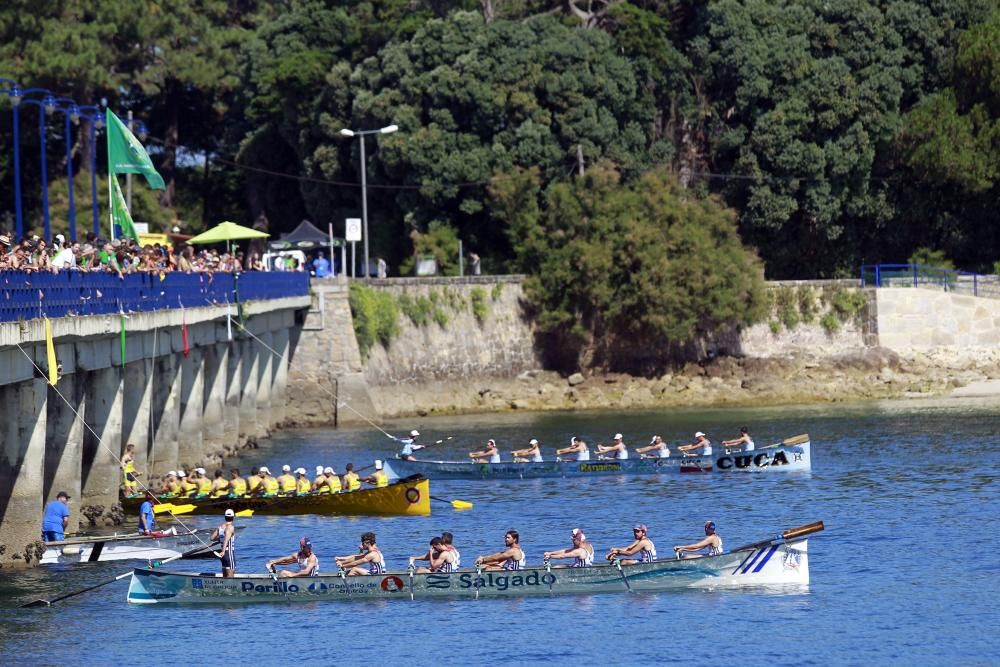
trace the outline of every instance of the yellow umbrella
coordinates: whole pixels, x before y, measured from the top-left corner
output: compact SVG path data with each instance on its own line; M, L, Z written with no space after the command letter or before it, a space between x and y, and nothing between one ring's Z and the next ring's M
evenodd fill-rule
M205 244L216 243L255 238L267 238L269 234L228 221L226 221L188 240L188 244Z

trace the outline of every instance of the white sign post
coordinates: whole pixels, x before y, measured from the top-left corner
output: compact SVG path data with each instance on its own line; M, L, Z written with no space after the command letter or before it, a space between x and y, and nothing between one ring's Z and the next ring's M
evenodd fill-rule
M352 278L356 278L356 267L355 244L362 239L362 220L358 218L347 218L345 221L345 240L351 243L351 248L352 270L351 272Z

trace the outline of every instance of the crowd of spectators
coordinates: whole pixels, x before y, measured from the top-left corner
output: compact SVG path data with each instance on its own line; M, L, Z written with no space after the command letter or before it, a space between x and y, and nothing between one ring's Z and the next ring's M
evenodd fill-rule
M243 252L220 252L216 249L196 248L184 243L176 247L159 244L144 246L129 238L107 241L88 231L85 242L67 242L62 234L57 234L51 244L35 235L17 242L10 231L0 231L0 270L15 270L33 272L83 271L88 272L100 271L116 273L121 277L131 272L162 273L177 271L186 273L256 271L265 269L260 257L253 251L245 258Z

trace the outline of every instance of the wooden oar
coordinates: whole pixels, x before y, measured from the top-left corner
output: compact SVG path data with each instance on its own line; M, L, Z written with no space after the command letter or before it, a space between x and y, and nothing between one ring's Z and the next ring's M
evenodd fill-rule
M35 607L50 606L55 603L96 589L115 582L131 575L133 571L129 571L113 578L85 588L47 600L40 599L21 605L22 608L30 608ZM160 562L161 565L175 560L181 559L194 554L204 548L203 545L182 554L168 558Z
M788 529L773 538L745 545L732 549L731 552L756 549L756 548L772 544L776 542L786 541L818 532L823 531L825 527L823 521L817 521L812 523L803 525L795 528Z
M473 503L467 501L459 500L450 500L435 496L431 495L431 499L441 502L450 503L454 509L459 510L470 509L474 507Z

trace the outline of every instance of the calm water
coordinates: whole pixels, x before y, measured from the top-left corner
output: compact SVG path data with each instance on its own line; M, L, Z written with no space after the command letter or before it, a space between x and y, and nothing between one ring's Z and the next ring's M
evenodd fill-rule
M451 529L468 565L477 554L501 549L507 528L519 529L530 563L539 563L542 550L568 546L571 527L582 527L599 550L630 542L630 525L645 521L662 557L675 544L698 540L702 522L712 517L729 547L764 538L781 529L823 519L828 530L810 541L811 587L788 593L705 591L523 599L342 602L174 608L126 606L127 579L46 609L16 609L16 604L85 586L127 570L119 563L40 569L12 579L0 572L0 652L3 664L182 664L190 661L256 664L407 663L438 658L454 664L492 664L528 662L650 664L654 663L737 664L996 664L1000 653L995 606L1000 588L1000 533L995 526L1000 494L996 478L1000 464L1000 406L989 402L940 401L751 410L523 415L429 419L391 425L400 435L415 424L443 457L459 456L493 436L505 452L538 436L546 452L577 434L594 443L621 431L630 445L645 444L655 432L673 444L702 429L715 441L736 435L739 425L748 424L759 446L806 431L813 436L812 473L503 482L431 482L434 495L471 501L476 508L460 513L441 503L429 518L258 517L250 520L236 550L241 571L262 571L264 559L293 552L300 535L309 534L328 572L334 555L352 553L362 531L374 530L390 563L402 569L407 555L422 553L431 534ZM298 466L365 464L394 450L385 436L372 429L281 433L268 448L244 458L239 465ZM188 518L193 525L215 525L217 519ZM210 569L213 561L177 569Z

